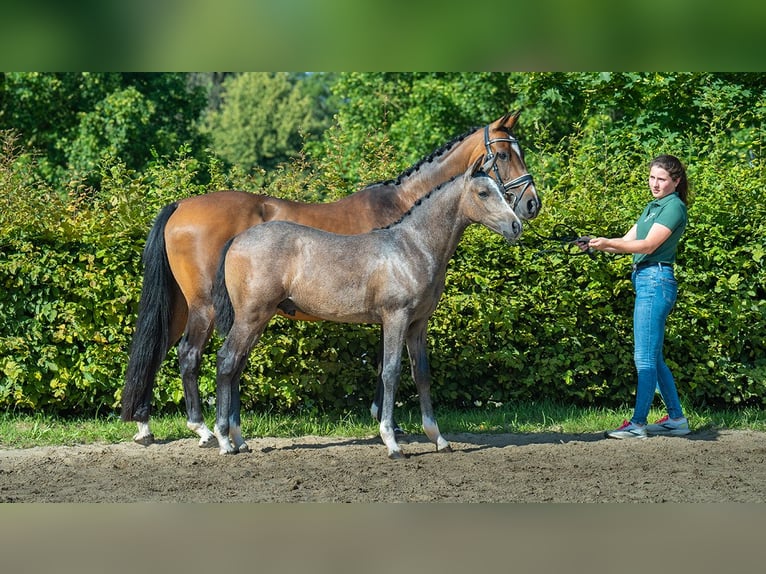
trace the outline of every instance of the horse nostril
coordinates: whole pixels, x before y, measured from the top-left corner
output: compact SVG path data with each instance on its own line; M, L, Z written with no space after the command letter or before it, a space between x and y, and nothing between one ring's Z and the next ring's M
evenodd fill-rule
M536 213L539 209L539 203L538 201L534 199L530 199L528 202L528 211L531 213Z
M522 228L521 224L519 222L515 221L514 221L512 225L513 230L514 232L517 236L521 234Z

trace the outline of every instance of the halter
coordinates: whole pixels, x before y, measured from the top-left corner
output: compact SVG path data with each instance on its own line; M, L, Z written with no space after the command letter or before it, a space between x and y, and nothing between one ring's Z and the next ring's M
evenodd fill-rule
M527 173L507 182L503 182L496 162L492 165L492 170L497 183L507 192L512 189L517 188L521 188L521 192L517 194L509 193L515 198L511 208L515 209L529 186L534 183L531 175ZM494 157L491 147L492 144L498 142L507 142L513 144L518 144L518 140L512 137L496 138L490 140L489 133L489 125L484 126L484 142L488 161Z

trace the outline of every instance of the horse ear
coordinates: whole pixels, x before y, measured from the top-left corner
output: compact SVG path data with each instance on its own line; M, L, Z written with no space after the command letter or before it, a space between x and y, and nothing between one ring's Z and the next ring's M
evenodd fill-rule
M521 109L509 113L504 117L503 126L506 130L511 130L516 124L521 113Z
M465 175L471 177L475 176L476 173L481 170L481 166L484 161L484 157L485 156L481 155L474 161L467 171Z
M511 113L506 113L501 117L494 122L493 123L493 129L502 129L506 128L506 123L512 115Z
M474 177L477 173L482 172L486 173L490 169L495 162L496 157L494 156L485 162L486 156L483 155L479 155L468 170L468 173L465 175L470 175L470 177Z

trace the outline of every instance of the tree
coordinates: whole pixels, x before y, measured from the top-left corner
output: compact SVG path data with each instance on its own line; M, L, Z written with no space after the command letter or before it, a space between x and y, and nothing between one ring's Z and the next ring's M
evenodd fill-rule
M326 100L318 100L316 83L311 86L312 92L303 76L284 73L257 73L244 73L226 78L223 83L220 108L209 111L203 125L203 131L211 136L215 153L229 163L248 171L257 167L271 169L295 155L301 147L304 139L318 135L326 125L329 111L316 104L325 104Z
M0 76L0 129L12 129L21 135L20 144L38 154L41 175L51 183L61 182L65 177L79 177L97 186L99 180L98 165L108 155L119 157L130 169L143 169L158 155L171 155L184 143L200 154L205 146L195 124L206 104L206 91L201 86L189 86L185 73L5 73Z

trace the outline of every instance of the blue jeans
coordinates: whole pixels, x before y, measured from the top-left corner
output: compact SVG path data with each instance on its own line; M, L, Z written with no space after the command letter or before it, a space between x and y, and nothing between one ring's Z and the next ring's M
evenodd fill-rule
M682 417L683 413L673 376L663 357L663 345L666 320L676 301L678 288L672 267L651 265L633 272L632 281L636 295L634 307L634 359L638 378L634 413L631 421L636 424L646 424L657 386L667 409L668 415L672 418Z

